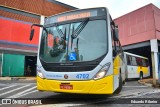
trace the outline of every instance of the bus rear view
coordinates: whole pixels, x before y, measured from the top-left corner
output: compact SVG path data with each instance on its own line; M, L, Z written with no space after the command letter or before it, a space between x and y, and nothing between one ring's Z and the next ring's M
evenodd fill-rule
M35 24L35 26L39 26L39 27L43 28L40 41L39 50L37 58L37 89L41 91L49 91L67 93L75 93L96 94L113 94L117 89L121 90L122 77L120 73L121 71L122 58L118 56L121 52L117 53L117 60L113 61L112 45L113 25L111 25L112 20L106 8L94 8L92 9L87 9L71 11L46 18L44 25L39 25ZM34 31L31 31L31 40ZM34 24L31 28L33 29Z

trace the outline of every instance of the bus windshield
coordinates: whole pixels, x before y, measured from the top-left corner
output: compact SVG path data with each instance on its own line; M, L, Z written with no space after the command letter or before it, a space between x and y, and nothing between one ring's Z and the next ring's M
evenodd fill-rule
M40 59L48 63L60 63L73 62L77 62L90 61L95 60L101 57L106 54L108 50L108 45L107 47L108 42L107 41L106 20L98 19L100 20L89 20L89 18L78 22L69 23L65 24L55 24L57 25L47 27L43 30L41 39L40 54Z

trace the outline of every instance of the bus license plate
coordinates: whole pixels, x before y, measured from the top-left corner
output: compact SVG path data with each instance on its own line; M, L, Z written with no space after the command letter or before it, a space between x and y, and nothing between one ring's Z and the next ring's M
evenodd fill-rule
M73 86L71 85L65 84L61 84L60 87L60 89L64 89L71 90L73 89Z

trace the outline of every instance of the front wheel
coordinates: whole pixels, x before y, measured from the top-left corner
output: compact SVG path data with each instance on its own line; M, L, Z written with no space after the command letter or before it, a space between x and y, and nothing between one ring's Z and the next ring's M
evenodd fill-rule
M122 77L120 73L119 80L119 87L116 89L115 94L119 94L121 92L122 88L122 82L123 84L122 79Z

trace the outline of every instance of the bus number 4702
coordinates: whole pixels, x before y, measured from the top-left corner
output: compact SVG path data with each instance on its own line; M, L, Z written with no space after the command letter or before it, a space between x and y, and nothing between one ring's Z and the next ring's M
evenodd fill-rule
M81 79L89 79L89 74L77 74L76 78Z

